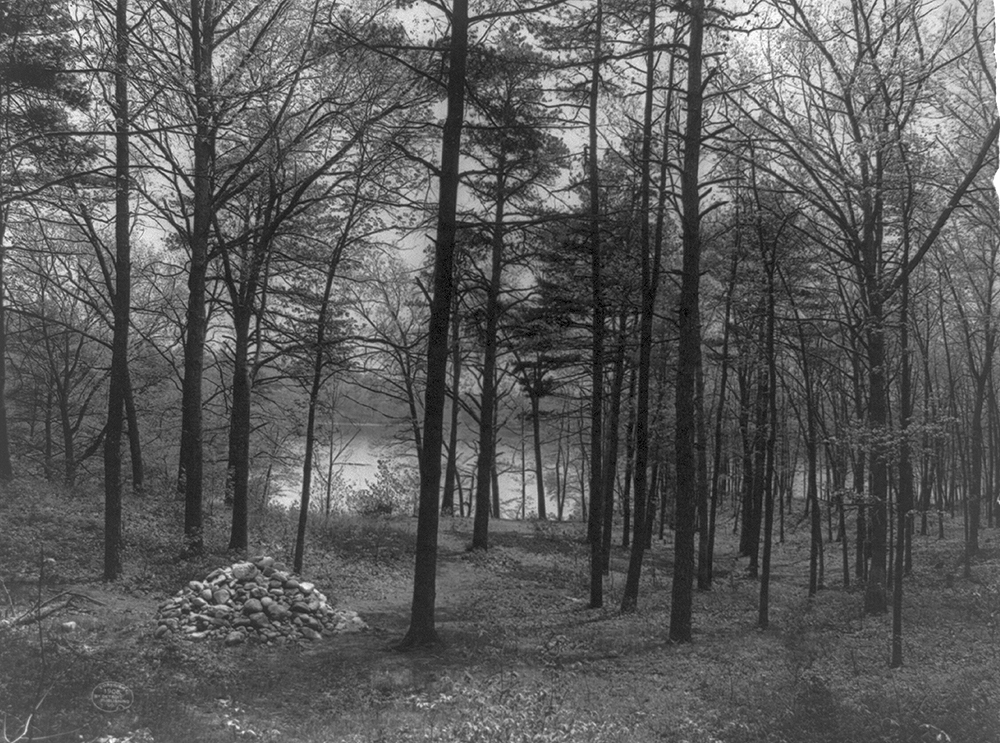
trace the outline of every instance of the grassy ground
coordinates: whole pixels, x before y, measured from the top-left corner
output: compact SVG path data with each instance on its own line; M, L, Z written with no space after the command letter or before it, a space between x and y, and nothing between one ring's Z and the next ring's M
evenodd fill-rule
M1000 647L995 633L1000 615L1000 556L996 532L986 531L983 554L966 581L957 565L961 522L946 523L948 539L914 538L914 573L906 582L904 668L889 671L890 620L861 614L861 594L840 588L838 546L827 549L827 590L807 601L807 533L804 525L775 547L770 630L756 629L758 583L745 577L745 562L734 559L730 535L721 535L715 588L695 596L695 643L680 646L667 643L671 543L656 543L645 564L639 613L623 617L616 612L628 554L616 548L603 611L587 609L587 549L580 524L493 522L489 553L466 553L472 523L457 519L442 522L437 616L443 645L432 650L400 654L389 648L407 629L415 521L340 519L313 527L305 574L338 605L360 612L373 631L329 637L310 645L224 647L214 643L163 642L152 639L156 606L185 583L235 559L221 550L192 561L179 561L180 505L161 495L127 499L129 545L125 579L109 586L101 582L101 501L94 492L61 492L45 484L21 481L0 495L0 621L0 704L8 741L16 740L33 712L27 739L214 743L239 740L298 742L343 741L599 741L719 743L1000 742ZM293 526L288 516L271 515L255 524L256 551L287 559ZM102 680L123 683L135 693L130 710L104 713L92 706L89 693ZM9 621L37 602L58 596L53 606L69 605L41 621L12 628ZM226 545L226 522L220 507L206 534L208 545Z

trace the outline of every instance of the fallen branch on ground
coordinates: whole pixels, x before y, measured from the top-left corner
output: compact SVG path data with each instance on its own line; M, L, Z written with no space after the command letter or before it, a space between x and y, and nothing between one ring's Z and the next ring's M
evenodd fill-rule
M104 603L84 594L67 591L64 591L54 596L38 603L19 616L0 621L0 627L6 627L21 626L40 621L48 617L73 606L75 600L82 599L104 607Z

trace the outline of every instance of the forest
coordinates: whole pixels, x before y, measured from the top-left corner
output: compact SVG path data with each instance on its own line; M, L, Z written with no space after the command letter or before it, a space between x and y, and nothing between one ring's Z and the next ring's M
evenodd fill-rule
M843 589L863 614L892 625L882 665L904 665L904 604L925 544L949 537L956 581L991 581L989 531L1000 526L1000 406L994 369L1000 321L1000 212L993 180L998 164L994 8L967 0L0 0L0 502L58 486L65 502L100 491L101 578L119 584L135 570L150 513L172 508L165 538L175 559L244 558L278 542L295 574L322 562L316 528L359 517L411 520L412 596L399 649L439 647L436 610L444 531L460 529L468 554L490 555L509 520L539 533L582 523L580 575L587 608L631 615L669 598L660 639L682 645L698 639L698 599L737 571L754 591L754 626L768 629L777 553L803 534L802 594L812 602L827 588ZM344 477L358 435L377 449L363 482ZM670 575L665 595L649 595L651 566ZM268 532L278 511L284 537Z

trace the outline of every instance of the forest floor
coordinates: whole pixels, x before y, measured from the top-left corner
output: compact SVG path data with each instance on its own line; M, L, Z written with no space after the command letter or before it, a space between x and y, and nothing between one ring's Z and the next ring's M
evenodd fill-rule
M890 616L864 616L860 591L842 589L839 544L826 548L826 589L808 600L808 525L787 523L785 544L775 544L769 629L756 628L759 582L746 577L746 560L737 560L726 520L718 547L714 588L695 596L693 644L667 642L672 542L655 542L645 561L638 613L623 617L617 610L629 554L616 546L602 610L588 609L588 551L581 524L493 521L488 553L468 553L471 521L442 520L437 595L440 647L402 654L391 649L409 625L415 520L344 517L313 527L303 573L339 607L356 610L372 629L365 633L331 635L310 644L279 646L153 639L156 608L189 581L237 560L225 552L227 525L222 507L208 518L207 555L195 560L178 560L181 505L164 495L126 498L128 544L124 579L102 584L102 502L95 491L64 492L40 482L18 481L0 496L0 704L5 740L67 740L110 743L212 743L237 740L293 743L403 741L587 741L725 743L1000 742L1000 531L986 530L969 580L961 577L961 520L945 521L946 539L914 537L913 573L905 582L904 667L889 670ZM294 531L290 516L273 513L254 523L252 551L287 559ZM135 697L129 710L103 713L91 704L91 690L104 680L126 685ZM10 619L57 595L51 606L70 605L40 621L13 628Z

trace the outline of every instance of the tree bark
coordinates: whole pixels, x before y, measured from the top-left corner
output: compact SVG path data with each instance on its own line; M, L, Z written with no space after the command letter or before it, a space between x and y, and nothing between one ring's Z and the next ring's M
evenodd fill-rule
M142 455L141 441L138 423L138 416L135 403L133 386L130 373L126 388L125 403L126 419L128 427L128 433L133 492L140 493L144 490L144 467Z
M714 556L714 547L717 506L719 500L722 459L724 413L727 391L729 368L729 351L732 299L735 288L740 248L740 231L737 229L729 280L727 284L724 315L719 392L713 434L713 461L710 490L709 533L708 555L710 576L712 572L712 563Z
M537 503L537 520L547 520L542 452L540 424L540 400L537 394L529 393L531 408L533 440L535 463L535 472Z
M409 629L399 645L400 650L437 643L435 622L437 542L439 519L439 492L441 476L441 458L450 317L454 287L454 261L461 138L463 125L468 43L468 0L454 0L451 15L451 39L447 95L447 112L442 135L442 152L439 182L438 217L434 265L434 289L431 301L428 340L423 440L420 452L420 487L413 594Z
M871 553L864 602L865 613L879 614L887 612L887 526L888 470L885 446L875 443L869 455L870 489L870 505L867 510L868 514ZM877 439L885 434L888 418L885 371L886 362L883 306L880 294L882 289L874 285L879 281L873 275L870 279L869 294L870 299L867 318L868 368L869 387L868 420L869 429Z
M458 455L457 448L460 405L459 401L461 370L461 348L459 340L460 316L457 307L453 310L452 331L452 356L451 369L452 375L449 438L447 450L447 459L441 509L441 516L454 516L454 497L457 474L457 461ZM462 515L461 503L458 514Z
M695 556L694 540L697 493L695 378L701 354L701 342L698 311L699 297L701 244L700 225L700 156L703 98L702 56L705 8L704 0L691 0L688 10L690 21L687 53L688 71L686 90L687 107L684 137L684 156L681 176L682 228L682 257L680 294L678 304L678 347L675 401L676 428L675 441L676 501L676 523L671 612L669 638L676 642L690 642L692 638L692 596Z
M104 581L116 580L122 569L123 535L121 471L121 449L126 395L129 385L128 362L128 340L131 288L129 182L130 175L129 126L130 119L127 74L129 58L128 0L117 0L115 18L115 99L116 143L115 290L112 300L113 318L112 357L104 447L105 500L104 527Z
M652 330L658 277L659 245L652 245L649 220L652 187L650 171L652 147L652 120L656 53L654 49L657 3L653 0L649 3L646 43L646 69L641 162L640 205L639 209L640 229L639 248L641 252L641 307L639 337L634 476L635 509L634 514L637 536L632 542L628 570L621 603L622 614L636 611L643 558L647 543L646 537L638 538L639 533L646 534L652 521L646 507L649 494L647 487L647 473L649 465L649 400L652 347ZM651 248L656 256L651 256Z
M227 494L231 492L232 516L229 550L246 551L248 544L248 530L249 510L248 506L251 409L251 380L248 366L249 354L249 336L251 309L243 303L234 307L234 354L229 439L229 456L227 468ZM301 565L295 571L301 571Z
M503 174L505 166L504 158L501 154L497 167L497 201L495 209L491 245L491 270L486 301L486 320L479 429L479 450L477 462L477 480L476 503L472 549L488 549L488 527L491 508L490 498L491 470L495 468L496 448L496 432L495 427L496 395L497 337L501 309L499 299L501 284L503 245L504 241L505 183ZM499 517L497 504L493 504L493 516Z
M614 494L618 463L619 439L619 427L621 407L621 398L625 369L625 362L627 339L627 311L623 310L619 319L618 337L616 347L608 416L605 434L604 454L605 460L603 465L605 501L602 534L603 573L608 576L610 569L610 558L614 512Z
M602 534L604 505L602 468L603 406L603 368L604 304L600 230L601 226L600 213L598 138L598 104L603 26L603 1L597 0L594 43L589 98L589 158L588 167L589 203L589 247L591 255L592 341L591 374L590 475L589 481L590 495L587 538L590 545L590 608L603 607L603 579Z
M182 409L179 488L183 490L185 503L185 553L200 554L204 549L202 503L203 474L202 383L207 322L205 303L209 237L212 215L212 194L214 174L213 67L214 39L214 0L191 0L190 30L192 46L192 71L194 83L196 127L193 149L194 215L190 246L190 264L188 278L188 299L185 318L184 375L182 386Z

